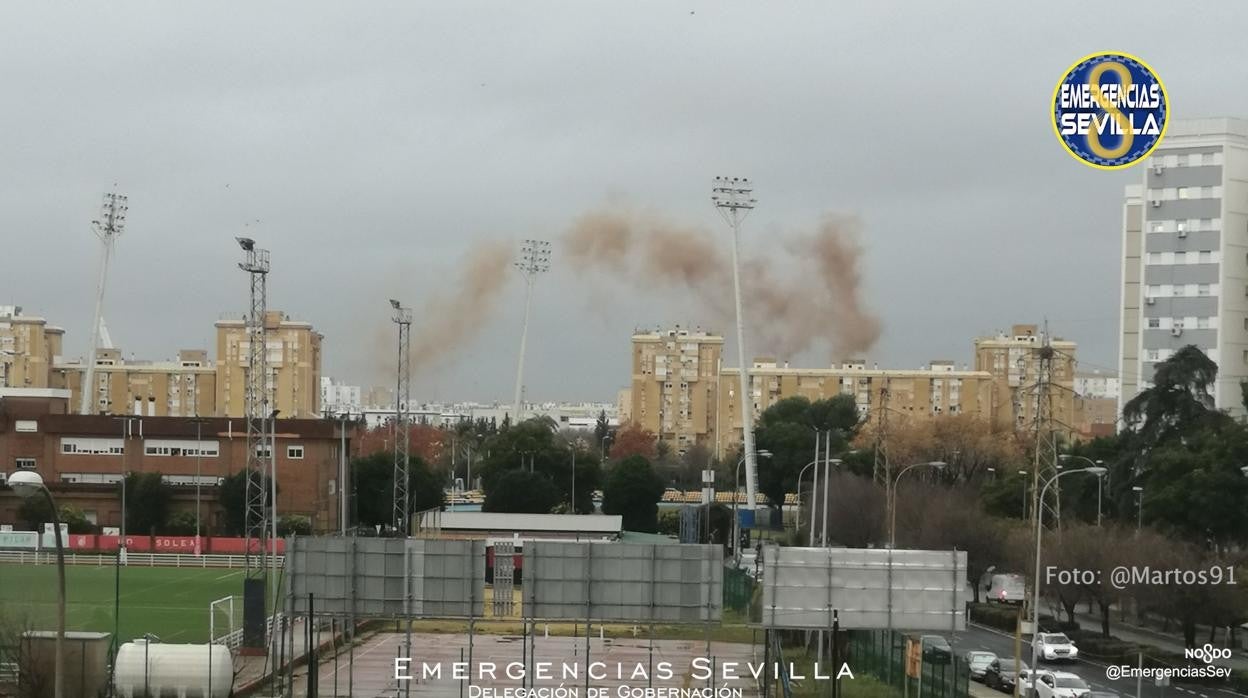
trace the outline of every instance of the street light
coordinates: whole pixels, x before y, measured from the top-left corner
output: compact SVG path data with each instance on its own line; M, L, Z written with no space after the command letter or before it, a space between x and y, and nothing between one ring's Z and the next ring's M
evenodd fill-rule
M1094 467L1103 468L1104 461L1099 459L1094 461L1086 457L1069 454L1058 455L1059 462L1068 462L1072 460L1081 460L1087 462L1090 467ZM1102 486L1103 478L1098 475L1097 482L1098 486L1097 503L1097 527L1102 526Z
M1035 512L1036 518L1036 540L1034 581L1032 603L1032 662L1030 666L1034 668L1038 666L1038 645L1035 640L1038 629L1039 602L1041 595L1040 589L1041 579L1041 553L1043 510L1043 506L1038 506ZM1099 476L1106 472L1106 468L1099 466L1094 466L1086 468L1063 471L1058 473L1044 483L1037 502L1043 502L1049 486L1062 477L1077 473L1085 472ZM1037 695L1036 682L1033 682L1032 695Z
M54 500L40 475L33 471L18 471L8 478L8 485L21 497L27 499L38 496L41 491L50 508L53 523L57 554L58 587L57 632L55 640L54 671L54 698L63 698L63 644L65 632L66 599L65 584L64 556L59 517Z
M733 507L733 549L734 561L739 568L740 554L740 541L741 537L740 532L738 514L738 505L740 482L740 474L741 468L745 461L745 455L743 454L735 469L735 473ZM769 450L763 449L759 449L755 451L755 461L758 458L771 458L773 454ZM783 500L779 505L783 516Z
M891 491L892 495L889 502L890 516L890 526L889 545L890 549L895 548L895 537L896 507L897 487L900 480L905 473L915 468L922 467L932 467L939 470L946 467L946 463L942 461L929 461L931 462L916 463L906 467L901 470L893 481Z
M1027 496L1027 479L1028 471L1024 470L1018 470L1017 473L1023 477L1022 482L1022 520L1027 518L1028 501Z

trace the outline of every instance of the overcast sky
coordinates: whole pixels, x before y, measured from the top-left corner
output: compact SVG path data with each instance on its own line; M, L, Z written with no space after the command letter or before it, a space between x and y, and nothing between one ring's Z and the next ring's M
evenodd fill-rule
M390 347L387 297L401 297L416 307L445 289L460 261L482 240L560 237L576 217L609 202L624 202L691 226L722 226L709 201L710 178L717 173L754 178L760 204L745 227L745 246L755 249L830 212L860 217L865 303L881 317L884 335L866 358L889 367L916 367L935 357L971 362L974 335L1046 317L1056 333L1078 341L1083 368L1116 367L1122 188L1142 178L1140 169L1108 174L1077 163L1058 144L1047 117L1054 84L1073 61L1097 50L1123 50L1149 61L1168 87L1173 118L1248 114L1248 47L1242 39L1248 4L1105 3L577 2L312 3L4 3L0 8L0 77L7 94L0 116L0 297L67 329L66 354L82 355L87 345L99 249L88 225L112 185L130 197L130 217L109 278L105 317L115 343L130 356L167 359L180 348L214 347L214 320L247 311L247 286L233 237L245 233L272 251L269 306L310 322L325 335L324 371L353 384L390 384L392 372L376 358ZM526 381L531 399L611 399L629 379L629 337L635 326L701 321L676 299L639 288L592 289L562 264L556 248L554 270L537 284ZM520 327L522 283L514 274L504 301L448 359L414 378L418 400L510 399ZM792 359L796 365L825 366L835 357L824 346Z

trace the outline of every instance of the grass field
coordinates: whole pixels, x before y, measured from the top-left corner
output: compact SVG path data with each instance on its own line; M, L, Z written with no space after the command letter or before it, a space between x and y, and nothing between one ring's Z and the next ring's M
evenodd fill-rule
M120 638L123 642L151 633L168 642L206 642L208 635L210 602L226 596L235 596L236 624L241 621L241 602L243 571L239 569L201 569L158 567L122 567L120 602ZM56 567L52 565L0 564L0 619L7 623L22 623L38 629L54 629L56 606ZM114 632L114 571L113 567L67 566L67 630ZM218 624L227 622L225 618L218 618Z

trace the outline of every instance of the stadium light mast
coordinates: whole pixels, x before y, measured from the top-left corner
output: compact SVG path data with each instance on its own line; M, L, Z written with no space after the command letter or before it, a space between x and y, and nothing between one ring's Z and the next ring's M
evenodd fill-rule
M739 359L740 396L739 400L743 431L743 444L745 460L747 505L750 510L756 510L757 470L753 428L753 407L750 389L749 366L744 336L744 321L740 280L739 241L741 224L757 202L752 194L753 186L749 179L733 177L716 177L713 182L712 201L732 230L732 254L737 344Z
M100 334L104 297L108 270L115 242L124 230L128 208L128 197L114 192L104 194L100 218L92 221L92 228L102 245L91 336L81 390L80 414L95 414L96 391L94 385L94 378Z
M549 271L551 255L550 242L543 240L525 239L522 243L519 257L513 264L523 275L526 285L525 304L514 397L513 425L521 421L523 378L528 325L529 324L532 292L537 275Z
M250 285L250 311L246 319L247 365L244 377L247 463L246 469L244 534L245 539L244 620L243 648L262 651L266 646L264 611L265 580L267 575L266 559L269 543L266 474L269 461L264 452L266 448L266 421L270 415L269 408L266 313L267 307L267 277L270 267L268 250L257 248L253 239L238 237L237 241L244 254L244 261L238 264L239 268L248 273ZM277 483L271 482L267 485L274 488ZM274 598L274 613L278 601Z
M410 513L409 471L410 453L410 431L408 421L410 394L410 329L412 321L412 311L391 298L390 303L393 311L392 319L398 327L398 347L397 366L393 488L393 527L404 536L410 533L407 524Z

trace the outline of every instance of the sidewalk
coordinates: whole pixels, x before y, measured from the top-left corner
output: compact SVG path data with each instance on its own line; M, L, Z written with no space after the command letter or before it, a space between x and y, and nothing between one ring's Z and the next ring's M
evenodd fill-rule
M1181 635L1163 633L1159 631L1119 621L1116 609L1111 612L1110 625L1110 634L1125 641L1154 646L1159 649L1178 654L1184 654L1184 643ZM1230 667L1237 670L1248 671L1248 658L1242 650L1235 650L1231 658L1217 660L1217 664ZM1086 613L1076 612L1075 617L1077 621L1084 630L1098 632L1101 626L1101 620L1099 616ZM1197 637L1197 646L1203 646L1206 636L1198 632ZM1214 642L1216 648L1221 644Z

